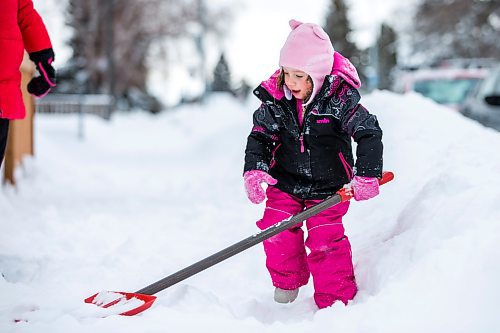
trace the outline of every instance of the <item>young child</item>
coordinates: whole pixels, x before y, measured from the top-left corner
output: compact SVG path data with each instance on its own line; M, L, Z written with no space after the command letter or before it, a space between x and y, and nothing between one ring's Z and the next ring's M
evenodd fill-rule
M6 146L10 120L21 119L25 118L25 109L20 89L21 81L21 74L19 70L23 57L24 49L28 51L30 58L35 64L40 76L33 78L28 85L28 91L38 97L44 97L55 85L55 71L51 64L54 59L54 54L49 36L41 18L33 6L32 0L1 0L0 5L0 50L2 50L2 64L0 68L0 166L1 166Z
M328 35L318 25L290 20L292 30L280 52L279 69L267 80L254 90L254 94L263 102L253 115L254 126L249 136L245 153L244 180L247 197L255 204L261 203L267 196L266 208L262 219L257 222L259 228L264 229L318 203L349 183L355 200L366 200L378 195L378 179L382 174L382 132L375 116L370 114L359 102L360 96L358 90L360 83L356 70L348 60L334 50ZM304 232L299 224L263 242L267 258L266 265L275 288L274 300L280 303L292 302L297 298L299 288L307 284L311 273L314 284L314 300L319 308L325 308L340 300L345 304L354 297L357 291L351 255L351 247L342 224L342 218L348 210L349 202L344 202L328 209L306 220L308 235L304 245ZM357 144L355 164L351 144L351 137ZM268 184L266 193L261 186L262 182ZM310 253L306 254L305 246L309 247Z

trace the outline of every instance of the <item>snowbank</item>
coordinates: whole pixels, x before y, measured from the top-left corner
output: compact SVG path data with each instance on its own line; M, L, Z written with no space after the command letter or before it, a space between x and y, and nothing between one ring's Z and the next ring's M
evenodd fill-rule
M104 309L83 303L83 299L101 291L135 291L256 232L254 221L259 218L263 207L250 204L244 194L241 176L246 137L251 127L251 115L255 105L243 106L226 96L213 96L204 107L190 106L156 116L140 113L116 115L110 123L91 117L85 119L85 141L77 137L78 117L36 115L36 158L28 160L18 172L19 188L3 187L0 191L0 272L0 332L182 332L230 330L241 332L311 332L315 331L360 332L492 332L499 326L498 309L500 270L500 209L498 204L500 183L499 133L476 124L453 111L413 94L402 96L382 91L364 96L363 104L376 114L384 130L385 168L395 172L396 179L382 188L380 196L367 202L353 203L344 223L352 243L356 274L360 291L350 306L337 305L319 312L313 304L311 283L302 289L296 302L285 306L274 303L261 247L257 246L172 287L157 294L158 299L152 308L135 317L110 316L102 319Z

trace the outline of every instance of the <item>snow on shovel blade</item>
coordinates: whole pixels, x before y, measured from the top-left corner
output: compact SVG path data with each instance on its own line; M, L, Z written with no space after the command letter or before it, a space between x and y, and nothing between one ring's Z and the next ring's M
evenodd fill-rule
M128 316L132 316L144 311L152 306L153 302L156 300L156 296L136 293L103 291L96 294L85 299L85 303L91 303L103 308L108 308L113 310L112 313Z

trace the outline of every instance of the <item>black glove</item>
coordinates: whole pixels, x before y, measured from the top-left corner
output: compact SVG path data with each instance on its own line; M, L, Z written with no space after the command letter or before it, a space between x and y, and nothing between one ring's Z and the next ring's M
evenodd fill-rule
M40 76L33 78L28 84L28 92L40 98L46 95L56 84L56 74L54 69L51 64L53 61L55 56L52 48L30 53L29 56L31 60L35 63L37 69L40 74Z

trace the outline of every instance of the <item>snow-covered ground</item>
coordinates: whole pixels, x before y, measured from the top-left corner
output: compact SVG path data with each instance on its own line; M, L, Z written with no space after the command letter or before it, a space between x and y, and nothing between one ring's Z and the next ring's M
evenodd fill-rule
M401 96L385 92L377 92L363 97L363 104L377 115L384 130L385 169L395 171L396 179L381 189L381 196L366 202L354 202L344 222L352 243L359 293L348 307L338 304L318 312L312 299L312 283L302 289L296 302L287 306L274 303L261 244L157 294L158 299L151 309L132 317L113 315L103 318L107 311L82 300L100 291L135 291L255 233L257 229L254 223L262 213L263 205L252 205L245 197L241 177L245 144L255 103L245 107L226 96L213 96L204 107L189 106L155 116L144 113L116 114L110 123L88 115L85 120L85 141L78 140L78 117L36 115L36 158L27 160L18 171L19 186L0 188L0 272L0 332L247 332L419 332L495 332L500 325L498 313L500 298L500 153L500 134L464 118L455 112L412 94Z

